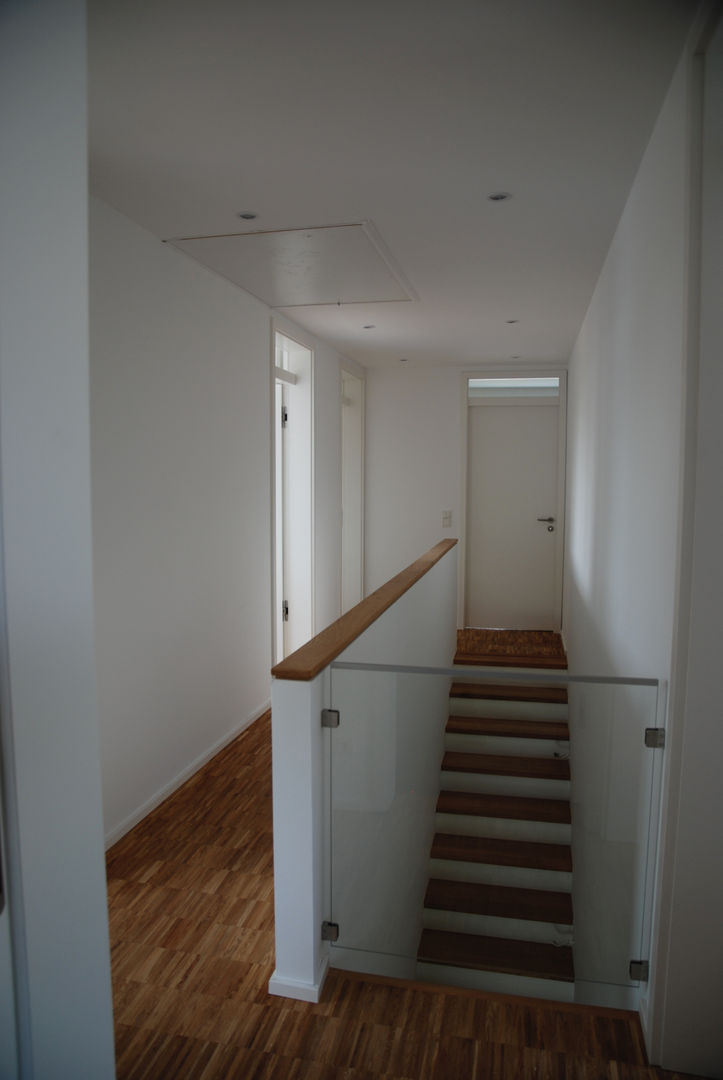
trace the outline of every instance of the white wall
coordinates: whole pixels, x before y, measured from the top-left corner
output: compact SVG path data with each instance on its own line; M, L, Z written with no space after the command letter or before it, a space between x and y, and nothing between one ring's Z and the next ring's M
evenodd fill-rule
M720 916L723 909L723 851L720 840L720 805L723 740L718 672L723 651L723 627L719 610L723 587L723 506L720 471L723 460L723 368L720 361L723 338L723 97L723 24L719 27L706 58L703 165L701 310L697 439L694 447L696 482L690 561L692 570L687 672L681 673L684 686L680 767L680 792L675 819L671 822L669 855L672 883L664 898L663 943L668 945L665 1001L659 1023L662 1040L661 1062L667 1067L712 1077L723 1077L723 980L723 935Z
M94 199L91 205L91 373L93 513L97 654L106 833L113 836L209 750L254 719L270 697L269 316L264 306Z
M13 936L22 1077L105 1078L114 1076L112 1018L94 666L88 411L87 180L85 7L81 0L39 0L31 4L8 1L0 9L0 142L3 148L0 196L3 241L0 268L0 515L2 522L0 573L0 703L4 813L8 844L6 875ZM0 981L11 977L3 967Z
M604 265L570 362L567 536L564 625L572 669L578 672L671 678L678 620L685 631L685 615L676 594L678 580L691 579L690 634L684 634L690 657L680 715L674 708L668 721L667 835L658 905L662 924L660 956L653 970L651 1006L645 1022L655 1060L667 1067L713 1076L723 1076L720 1016L723 945L719 915L723 905L723 869L717 825L723 752L716 672L721 652L720 598L723 533L720 492L721 430L721 218L720 102L723 98L720 31L709 60L706 125L703 291L699 430L693 451L697 459L697 499L684 498L693 509L694 531L687 566L679 567L684 415L692 415L686 399L693 359L687 352L690 312L688 308L690 231L689 144L691 138L689 61L686 55L671 84ZM458 396L453 371L417 371L410 366L389 372L370 372L368 382L367 445L367 527L368 588L373 588L436 536L439 508L451 506L460 459Z
M723 871L717 815L723 747L716 675L723 643L720 621L722 516L720 490L722 380L720 367L723 216L721 146L721 102L723 98L723 47L720 28L709 59L705 98L702 300L699 389L696 385L696 350L689 331L696 318L695 167L689 172L696 127L694 67L687 52L673 80L605 264L571 360L568 495L568 529L565 626L572 668L673 678L673 702L668 719L665 828L658 898L660 937L654 951L650 997L643 1011L651 1059L665 1068L722 1078L721 1002ZM684 440L694 459L682 473ZM686 398L691 391L698 396L696 432L696 408Z
M331 706L340 710L340 728L331 732L331 916L340 926L338 945L331 950L331 966L415 979L425 893L429 876L429 852L434 832L444 734L449 708L449 676L331 669ZM339 662L449 666L456 648L456 595L458 547L453 548L338 656Z
M367 372L366 390L365 479L366 483L365 592L370 593L442 539L460 536L462 445L462 377L459 371L448 368L419 368L409 362L390 369L374 369ZM442 529L442 510L452 510L452 526Z
M568 425L567 534L564 598L564 627L571 669L579 673L664 677L669 675L674 612L685 319L686 165L686 71L681 67L675 76L612 243L570 361Z
M330 888L331 863L325 849L330 841L328 823L330 790L328 786L329 741L336 733L321 728L319 718L322 707L338 707L333 689L338 676L354 700L361 676L347 680L348 673L325 669L309 682L273 679L274 867L276 942L276 967L269 984L270 993L310 1001L318 1001L329 960L329 947L320 940L321 921L332 916ZM398 665L413 662L444 666L450 661L455 647L455 592L457 548L451 549L342 653L338 660L371 663L382 661ZM449 687L427 688L426 704L436 701L436 739L440 740L445 716L439 714L440 699ZM436 752L436 775L438 779L439 750ZM331 791L339 778L331 779ZM430 624L429 611L436 613ZM335 842L344 843L337 833Z
M342 380L341 440L342 534L341 573L341 608L343 614L363 598L364 508L364 382L349 370L341 372Z
M314 476L315 510L314 517L315 573L314 631L319 632L341 614L341 377L338 356L327 346L318 341L314 350Z
M94 559L98 675L106 836L115 839L220 745L258 715L269 700L271 655L271 375L271 312L263 304L158 239L98 200L91 200L91 404ZM312 340L315 351L314 394L316 447L314 488L316 624L319 629L339 615L340 481L339 358L327 347ZM297 326L285 319L281 329L305 341Z

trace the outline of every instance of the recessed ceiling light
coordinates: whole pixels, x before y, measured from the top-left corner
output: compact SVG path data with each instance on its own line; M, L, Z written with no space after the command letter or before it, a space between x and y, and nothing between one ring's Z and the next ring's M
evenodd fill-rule
M519 322L519 319L515 318L513 319L508 319L506 320L507 324L514 324Z
M372 330L376 328L375 324L365 324L362 328L365 330Z
M508 201L512 197L510 193L503 191L499 191L491 193L487 196L489 201L498 202Z
M512 355L510 358L514 360L520 359L521 357L519 354L517 355Z
M399 358L400 362L404 362L404 363L408 362L408 358L406 357L403 357Z
M258 216L257 212L249 211L241 211L236 215L240 218L248 221L255 220Z

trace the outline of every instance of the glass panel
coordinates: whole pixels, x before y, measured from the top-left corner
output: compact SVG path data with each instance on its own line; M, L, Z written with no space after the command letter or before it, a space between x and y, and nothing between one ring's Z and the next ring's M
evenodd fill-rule
M648 959L648 942L643 939L647 874L653 870L655 833L651 829L651 801L653 797L654 766L660 753L645 747L645 728L656 726L657 688L648 686L581 684L569 686L569 717L571 734L574 942L576 980L631 986L628 972L630 960Z
M645 748L645 728L656 726L657 686L568 682L568 705L449 698L451 673L331 669L332 706L340 711L341 726L331 732L331 920L340 926L331 958L335 966L492 990L634 1008L637 983L629 979L629 961L649 959L649 908L658 819L657 792L661 751ZM476 935L506 942L535 942L558 949L572 945L575 985L557 975L520 980L501 969L442 963L417 966L420 937L424 928L441 933ZM572 823L522 814L436 812L439 790L534 801L570 802ZM480 838L492 841L484 854L449 853L430 861L434 833L464 838L461 849ZM572 893L573 919L542 914L547 902L535 908L541 892ZM455 716L493 718L487 733L444 733L450 710ZM573 868L530 861L530 846L558 845L545 854L552 857L571 844ZM451 902L424 906L429 878L454 883ZM445 749L458 755L488 755L486 764L475 760L471 770L441 767ZM498 725L522 719L542 721L548 728L542 739L518 728L502 732ZM499 847L521 841L529 848L519 864ZM570 742L548 726L567 717ZM515 675L516 683L544 686L545 677ZM477 668L455 673L455 679L469 681L483 677ZM549 759L560 764L569 756L571 780L564 779L565 767L547 769ZM527 760L518 768L499 761L507 757ZM547 764L529 766L530 758L546 758ZM533 908L520 915L528 900Z
M412 977L421 929L430 849L434 832L445 724L448 712L450 677L332 669L332 701L343 719L331 738L332 883L331 916L341 929L337 947L379 954L379 971Z

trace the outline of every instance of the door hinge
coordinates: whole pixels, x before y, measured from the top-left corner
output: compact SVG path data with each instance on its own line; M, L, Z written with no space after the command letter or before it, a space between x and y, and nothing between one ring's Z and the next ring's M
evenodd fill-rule
M665 748L665 728L654 728L650 727L645 729L645 736L644 740L646 748Z
M632 981L636 981L647 982L649 978L649 962L642 960L631 960L629 967L629 976Z
M287 406L283 405L281 407L281 424L282 428L286 428L288 421L288 411Z
M340 723L340 715L339 710L333 709L322 709L321 714L321 726L325 728L338 728Z
M289 618L289 608L288 601L282 601L282 618L284 622L287 622Z
M338 924L328 921L323 921L321 929L321 937L322 941L337 942L339 935L339 928Z

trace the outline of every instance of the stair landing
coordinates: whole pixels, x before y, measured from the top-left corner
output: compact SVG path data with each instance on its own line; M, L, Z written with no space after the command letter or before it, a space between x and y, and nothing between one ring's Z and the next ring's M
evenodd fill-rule
M510 666L555 669L567 669L567 658L560 634L552 631L465 628L457 631L457 651L454 664L505 667Z

